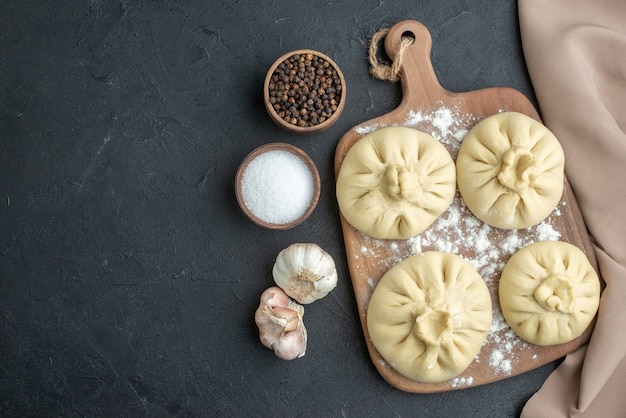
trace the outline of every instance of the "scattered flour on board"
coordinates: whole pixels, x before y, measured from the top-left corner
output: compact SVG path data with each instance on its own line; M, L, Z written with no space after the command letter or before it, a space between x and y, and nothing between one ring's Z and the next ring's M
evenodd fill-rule
M454 388L457 388L465 386L471 386L473 383L473 377L470 376L468 377L457 376L450 381L450 385Z
M488 363L494 374L510 375L519 359L516 354L530 346L516 335L506 322L500 310L497 296L499 276L509 257L522 248L534 242L550 240L555 241L560 239L561 235L554 225L554 219L561 216L565 202L561 200L550 216L537 225L523 230L504 230L489 226L475 217L464 203L457 191L451 206L423 232L406 240L409 250L403 250L406 246L399 245L397 241L378 240L361 233L361 237L366 244L361 247L360 256L379 260L381 270L388 270L408 256L426 251L443 251L461 255L473 265L485 281L492 295L493 305L493 320L491 329L483 345L483 350L490 350L490 353L481 353L483 358L488 358ZM392 125L412 127L428 133L443 144L455 161L460 146L467 133L479 121L476 116L464 114L457 109L442 106L433 112L411 110L403 124ZM470 376L457 376L449 382L454 388L472 385L474 379ZM359 134L364 135L385 126L382 123L354 128ZM378 281L368 277L368 284L373 288ZM536 353L531 359L538 360ZM480 361L478 354L474 361Z
M355 128L356 132L360 134L362 136L370 133L380 128L385 127L385 125L383 124L373 124L371 125L363 126Z

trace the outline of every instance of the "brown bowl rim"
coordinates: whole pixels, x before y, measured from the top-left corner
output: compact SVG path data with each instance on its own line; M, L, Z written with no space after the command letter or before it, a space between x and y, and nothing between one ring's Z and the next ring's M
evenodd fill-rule
M314 211L318 203L321 191L321 182L318 170L314 162L308 154L301 149L291 144L280 142L275 142L262 145L252 150L244 159L239 166L236 174L235 183L235 192L237 201L241 209L248 218L258 225L268 229L279 230L284 230L292 228L304 222ZM243 176L250 162L263 153L276 150L287 151L301 159L306 165L311 173L313 180L313 195L308 207L302 215L296 219L287 223L281 224L270 223L259 218L246 206L241 187Z
M283 129L289 132L300 134L311 134L321 132L327 129L337 121L343 112L347 95L346 83L343 73L338 65L327 55L318 51L310 49L298 49L286 53L279 57L270 67L265 78L263 88L264 103L266 110L274 122ZM286 59L294 55L312 53L329 62L335 69L341 81L342 87L339 104L337 110L325 121L314 126L302 127L295 125L289 124L279 117L275 110L271 105L269 101L269 85L271 77L279 64Z

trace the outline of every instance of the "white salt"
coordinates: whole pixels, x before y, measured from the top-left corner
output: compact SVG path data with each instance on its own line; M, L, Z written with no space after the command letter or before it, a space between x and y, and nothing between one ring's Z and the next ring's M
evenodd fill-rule
M305 213L313 197L314 189L313 176L307 165L297 156L289 152L280 150L273 150L262 154L253 159L246 169L242 177L242 195L245 205L260 219L271 224L285 224L295 220Z

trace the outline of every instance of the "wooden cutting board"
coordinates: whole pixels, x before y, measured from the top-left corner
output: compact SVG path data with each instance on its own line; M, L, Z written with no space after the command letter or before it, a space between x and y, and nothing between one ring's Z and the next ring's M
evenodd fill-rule
M568 343L545 347L533 345L522 340L506 325L500 311L498 297L498 281L503 266L515 251L532 242L549 239L570 242L584 251L595 268L596 262L590 240L578 206L569 183L565 180L564 193L554 212L538 226L523 230L508 231L490 227L475 218L463 204L458 192L452 205L431 227L419 235L407 240L382 240L369 237L354 228L341 216L348 264L362 327L371 358L378 371L387 382L401 390L418 393L442 392L495 382L533 369L566 355L589 340L593 324L579 337ZM481 350L467 369L454 379L437 383L424 383L413 381L395 371L380 355L370 341L366 323L367 310L370 297L380 278L393 266L410 255L427 250L436 250L457 253L472 262L488 285L492 296L494 319L492 328ZM414 38L414 42L404 51L401 70L402 101L396 109L380 117L365 122L346 132L337 145L334 166L337 175L346 154L352 145L367 133L384 126L407 126L427 132L442 142L454 158L464 134L485 117L504 111L517 111L540 121L537 111L523 94L511 88L490 88L462 93L452 93L443 88L437 80L430 57L432 41L429 31L419 21L401 21L392 27L385 38L385 48L390 58L395 59L403 36Z

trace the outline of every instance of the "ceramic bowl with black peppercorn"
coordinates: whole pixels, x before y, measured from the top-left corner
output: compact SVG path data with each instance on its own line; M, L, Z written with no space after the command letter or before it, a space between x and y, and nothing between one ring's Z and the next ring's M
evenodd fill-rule
M326 129L336 122L342 112L345 105L346 91L345 79L337 64L325 54L309 49L303 49L286 53L274 62L268 71L264 84L264 101L266 109L273 121L286 131L299 134L310 134L320 132Z

